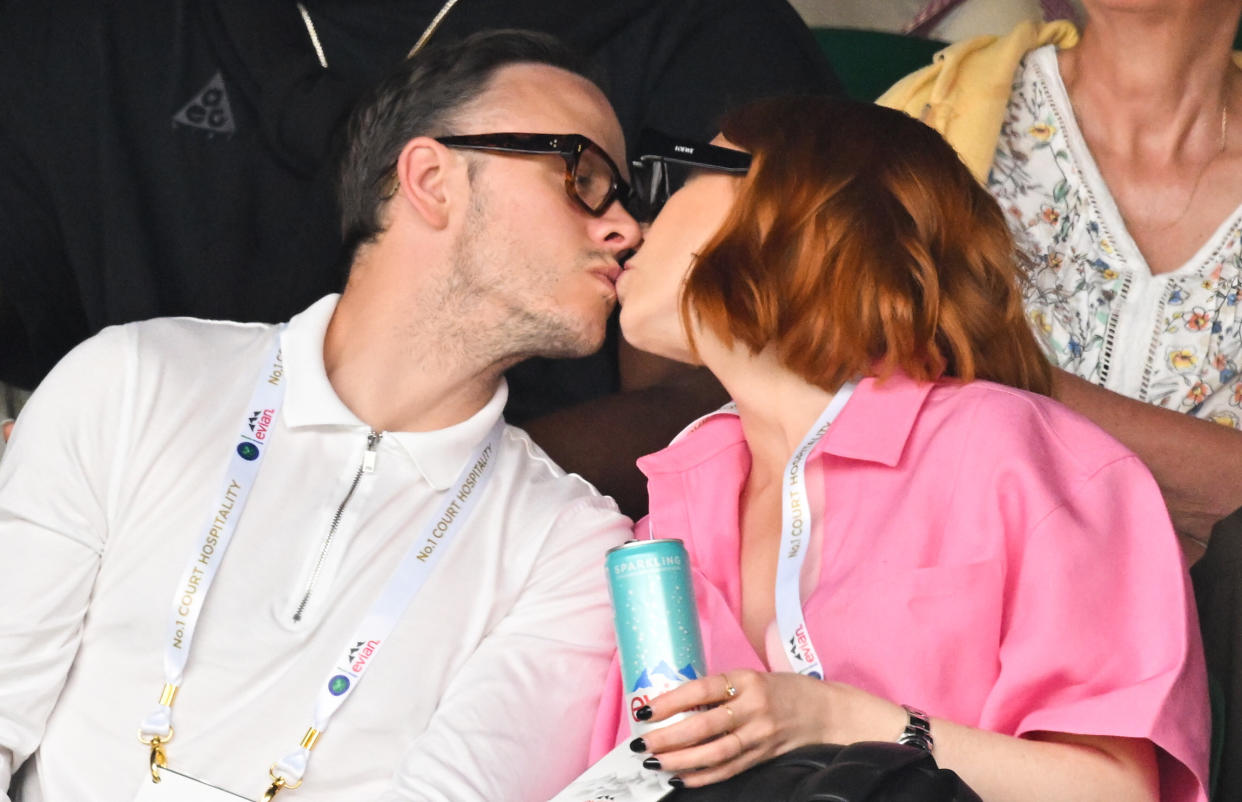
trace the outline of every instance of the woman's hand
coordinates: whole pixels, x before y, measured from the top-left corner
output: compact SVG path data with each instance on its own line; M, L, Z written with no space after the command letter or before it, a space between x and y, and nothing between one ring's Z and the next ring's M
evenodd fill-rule
M722 781L774 756L811 743L850 743L861 740L895 740L906 724L906 712L898 705L845 684L821 681L789 672L774 673L739 670L687 682L659 696L649 704L650 716L639 710L638 717L655 724L681 712L703 707L711 708L677 723L648 733L630 743L633 751L649 751L662 769L677 772L686 787L696 787Z

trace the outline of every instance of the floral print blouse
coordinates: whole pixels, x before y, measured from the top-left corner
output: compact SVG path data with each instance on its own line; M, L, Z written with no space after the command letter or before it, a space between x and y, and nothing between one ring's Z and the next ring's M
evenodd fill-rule
M1023 296L1028 318L1049 357L1061 368L1123 395L1242 429L1242 321L1237 301L1242 284L1242 208L1234 212L1187 263L1168 273L1153 275L1129 234L1077 126L1059 71L1053 45L1030 52L1018 68L987 186L1003 208L1029 273Z

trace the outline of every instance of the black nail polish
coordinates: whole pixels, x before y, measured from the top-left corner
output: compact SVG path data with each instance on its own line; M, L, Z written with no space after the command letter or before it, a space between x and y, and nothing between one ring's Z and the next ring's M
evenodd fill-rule
M661 770L661 764L657 757L652 756L645 759L642 763L644 768L652 770Z
M653 711L649 705L644 705L635 711L635 717L641 721L647 721L652 717Z
M679 777L675 776L670 778L669 778L668 782L671 787L675 788L680 789L684 787L684 781Z
M632 740L629 745L632 752L638 753L647 751L647 747L643 738L639 737Z

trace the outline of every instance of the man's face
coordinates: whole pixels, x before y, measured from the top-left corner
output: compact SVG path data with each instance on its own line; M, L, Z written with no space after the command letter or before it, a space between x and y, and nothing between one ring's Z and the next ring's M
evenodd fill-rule
M475 162L470 207L455 245L455 281L479 295L481 318L499 324L505 350L514 356L584 356L601 346L607 319L616 301L615 282L619 274L617 255L636 246L641 237L638 225L615 200L600 218L592 216L569 197L564 186L565 162L560 156L481 153L462 154ZM453 134L502 133L583 134L599 145L620 165L626 165L623 136L614 112L601 92L582 77L545 65L512 65L497 72L488 89L459 123Z

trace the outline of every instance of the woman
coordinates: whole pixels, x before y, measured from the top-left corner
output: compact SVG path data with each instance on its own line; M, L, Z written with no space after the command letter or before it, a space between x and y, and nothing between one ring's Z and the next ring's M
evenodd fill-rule
M690 552L710 676L686 683L657 698L636 717L654 722L703 704L715 707L631 743L690 787L715 782L805 743L919 738L919 709L929 714L933 755L987 799L1204 800L1208 728L1205 682L1195 619L1170 525L1157 488L1136 457L1084 420L1047 399L1048 367L1023 320L1010 239L1001 212L935 131L896 111L820 98L795 98L755 104L728 117L718 144L752 154L746 176L700 169L668 202L618 282L623 334L639 348L708 366L734 398L736 412L708 417L666 449L639 462L649 479L650 515L637 525L638 537L681 537ZM616 671L596 724L595 754L628 736L629 724Z
M1084 0L1087 21L1080 35L1070 23L1022 24L1005 38L985 37L952 45L931 66L903 79L879 100L926 121L944 135L1002 205L1031 275L1025 299L1029 322L1059 369L1054 376L1056 397L1092 419L1142 456L1160 483L1189 558L1198 557L1214 523L1242 505L1242 433L1219 428L1242 429L1242 309L1236 302L1242 279L1242 74L1231 48L1242 11L1242 0Z

